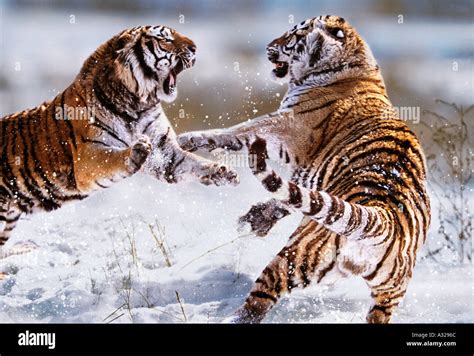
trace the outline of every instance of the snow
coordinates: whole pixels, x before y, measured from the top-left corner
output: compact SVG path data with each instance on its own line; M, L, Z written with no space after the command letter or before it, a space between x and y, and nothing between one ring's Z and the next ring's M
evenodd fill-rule
M230 316L241 304L261 270L284 245L289 235L302 217L296 214L283 219L265 239L238 234L236 221L238 216L246 212L251 204L269 197L244 167L240 171L242 182L239 187L207 187L192 183L165 185L143 175L138 175L94 196L51 213L34 215L22 220L7 245L9 249L31 240L39 246L31 252L21 255L12 255L0 260L0 271L8 271L9 277L0 283L0 322L54 322L173 323L177 322L218 323ZM473 284L472 266L448 267L427 260L419 262L405 300L394 318L394 322L403 323L426 322L446 323L474 321L472 292ZM314 285L285 297L270 313L265 322L324 323L362 323L370 304L369 291L361 279L353 278L342 281L331 287ZM159 240L164 236L170 267L150 231L149 223L154 225L153 231ZM164 233L160 238L157 223Z

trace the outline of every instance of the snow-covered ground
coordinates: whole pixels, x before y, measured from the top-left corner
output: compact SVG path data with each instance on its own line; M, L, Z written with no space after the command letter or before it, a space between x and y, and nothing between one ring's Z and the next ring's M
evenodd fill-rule
M35 215L21 221L7 247L11 248L25 241L34 241L39 247L25 255L12 255L0 261L0 271L9 271L9 277L0 284L0 322L173 322L216 323L231 315L242 302L261 270L282 247L301 217L295 214L281 221L266 239L238 235L236 228L236 218L247 210L251 204L267 197L266 193L248 173L247 169L241 168L242 185L235 187L206 187L193 183L166 185L144 176L136 176L84 201L72 204L52 213ZM446 323L474 321L473 302L473 267L442 267L423 261L417 267L407 295L394 320L399 323L432 322ZM348 279L330 287L313 286L283 299L267 318L265 322L363 323L370 303L369 292L362 280ZM163 238L171 266L167 266L166 260L150 230L150 223L159 241Z

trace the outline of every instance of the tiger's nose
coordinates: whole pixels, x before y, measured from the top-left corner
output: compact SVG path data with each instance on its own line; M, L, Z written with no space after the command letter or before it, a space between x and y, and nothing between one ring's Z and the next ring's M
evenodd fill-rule
M274 48L268 48L267 51L267 56L270 61L277 61L279 56L278 50L277 52Z

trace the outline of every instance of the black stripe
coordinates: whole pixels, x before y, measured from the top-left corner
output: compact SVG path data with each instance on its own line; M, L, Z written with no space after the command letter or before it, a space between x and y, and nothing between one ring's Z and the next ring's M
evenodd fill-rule
M289 198L288 202L296 207L300 207L302 203L302 194L300 189L297 185L292 182L288 183L289 194Z
M341 71L344 69L350 69L363 66L360 64L355 63L347 65L342 65L335 68L331 68L314 73L311 73L307 76L318 76L322 74L332 73Z
M299 269L301 276L302 281L303 279L303 287L305 287L309 285L311 281L310 280L307 275L308 266L307 263L308 255L307 255L303 258L303 262L300 264Z
M322 270L321 271L318 277L318 278L317 282L319 283L325 276L334 266L336 261L332 260L328 267L327 267Z
M99 84L99 80L94 80L93 87L95 96L98 100L102 107L103 107L115 116L122 119L127 123L135 122L138 118L133 117L126 112L119 109L113 99L108 97L104 92ZM95 122L97 119L95 117Z
M168 137L170 131L170 127L168 127L167 132L160 136L160 137L156 146L158 148L162 148L165 144Z
M113 138L128 147L129 146L127 142L121 139L114 131L114 130L104 123L98 119L96 118L92 124L92 125L97 127L104 131Z
M69 170L67 175L68 179L68 187L73 189L76 188L76 183L74 171L74 159L73 161L72 151L69 146L69 142L67 140L64 136L66 132L60 126L61 121L67 121L67 117L63 117L64 120L57 120L54 112L52 118L55 123L56 130L57 130L56 134L63 152L63 153L67 160L67 164L69 164L73 169ZM67 112L64 110L65 100L65 92L60 93L60 106L63 114ZM57 97L56 97L51 106L54 107L55 112L55 104ZM62 164L64 162L59 162Z
M323 46L324 39L322 35L320 34L319 34L315 44L316 48L316 51L312 53L310 53L309 66L312 67L319 61L321 57L321 53Z
M251 297L263 299L269 299L275 303L277 302L277 298L276 298L269 294L265 292L261 291L252 291L250 294Z
M303 212L303 214L309 216L313 216L319 213L324 205L324 201L320 193L315 193L311 191L309 196L310 198L310 211L308 212Z
M141 69L143 73L146 78L150 78L155 80L158 81L157 75L153 70L151 67L149 67L145 60L143 52L143 49L141 45L141 38L140 40L136 42L133 48L134 53L137 59Z
M391 202L392 204L392 209L395 213L393 216L394 219L398 221L398 225L402 228L402 226L397 217L396 211L399 211L399 205L402 205L403 214L408 223L410 231L406 232L406 231L400 232L403 234L407 234L415 230L413 228L413 223L409 214L408 209L404 202L398 199L392 195L384 195L362 192L357 192L347 197L345 201L353 201L361 205L365 205L371 201L376 201L384 203ZM393 222L396 223L396 221Z
M158 119L161 114L162 113L159 113L157 118L154 119L147 123L143 130L142 129L142 134L145 134L152 124Z
M61 206L53 199L47 196L45 196L39 187L39 185L32 173L29 164L30 152L32 155L33 161L33 165L35 165L34 157L36 153L34 144L28 145L29 140L27 140L25 134L25 130L29 129L29 122L26 123L26 129L22 128L22 120L19 121L19 128L20 138L22 142L23 146L23 164L19 171L28 190L37 200L38 204L47 211L55 210ZM25 118L26 121L30 119Z
M331 199L331 206L327 216L324 222L326 224L331 225L338 220L343 217L344 209L344 203L335 197L331 195L330 197Z
M69 133L69 137L72 143L74 148L77 149L77 145L76 140L74 129L71 121L70 120L66 120L66 126L68 127Z
M176 151L173 151L170 159L168 161L167 159L167 164L164 168L164 170L165 180L170 183L174 183L176 182L176 178L174 174L177 167L183 163L185 159L185 156L183 156L177 161L176 162L177 154L176 156Z
M46 175L42 168L42 161L37 157L36 150L37 146L34 141L31 147L31 155L35 173L36 173L40 176L44 183L46 190L53 199L51 199L52 201L61 200L63 197L54 193L57 192L57 188L49 179ZM32 118L30 117L27 124L27 129L28 137L33 138L35 137L35 133L32 130ZM33 124L36 124L36 120L34 120ZM26 161L25 164L29 164Z
M368 234L369 231L373 228L377 221L377 214L374 213L370 211L369 210L367 220L368 218L368 222L363 230L364 234Z
M268 156L266 148L266 141L263 139L257 136L254 142L250 145L249 150L249 164L254 174L264 172L266 169L266 160ZM256 159L256 165L254 165L254 159L251 158L252 154Z
M164 58L164 57L159 58L155 52L155 49L153 44L153 40L149 36L145 36L147 37L147 41L146 39L145 44L146 45L149 51L153 56L155 59L155 66L157 66L160 60Z
M10 223L18 221L21 215L19 214L12 218L7 218L3 216L0 216L0 221L2 220L8 222L6 223Z
M378 147L368 151L367 148L360 153L352 157L346 167L350 167L343 169L339 168L332 176L332 180L336 181L335 178L345 173L350 169L355 169L357 161L361 161L362 165L357 168L362 170L369 165L367 163L367 158L375 156L379 153L396 156L396 160L389 161L394 164L397 169L400 173L405 173L410 179L415 189L414 190L420 197L423 201L427 201L425 190L420 181L421 178L419 168L406 154L395 149L383 147ZM380 171L385 177L394 175L387 170L381 169ZM386 164L385 160L383 161L379 158L380 164ZM419 163L423 164L423 160ZM350 176L353 176L352 171ZM340 182L340 179L336 180Z
M52 133L52 128L51 130L52 125L50 122L50 117L55 121L55 107L54 101L49 104L46 111L41 113L41 118L42 124L41 128L46 134L44 135L46 140L45 151L47 151L46 162L45 162L48 166L50 171L53 171L59 166L58 157L59 156L57 151L53 149L53 145L51 139L57 136ZM50 116L50 112L53 114Z
M22 193L17 183L17 178L14 174L11 166L8 161L8 146L11 146L11 153L12 157L16 157L16 143L18 135L19 127L19 122L21 119L21 115L13 121L3 121L1 125L3 129L2 138L2 142L5 142L6 146L3 150L2 163L3 161L2 171L6 179L6 184L12 189L10 189L20 200L24 204L19 204L19 208L24 212L28 211L27 207L31 209L34 205L34 201L28 196ZM8 140L8 130L7 123L12 124L11 133L10 140ZM22 205L25 204L26 206Z
M348 236L352 234L359 226L361 221L362 212L361 211L361 207L356 205L351 210L351 212L346 228L342 234L344 236Z
M265 179L262 180L262 184L268 191L272 192L276 192L282 185L282 179L278 176L276 175L274 171L272 171L272 173L268 175Z
M351 151L358 152L362 152L362 155L354 155L346 166L346 168L354 166L350 163L352 163L360 157L365 158L368 155L363 155L366 153L369 146L375 143L378 144L387 143L396 144L401 149L396 151L397 156L404 155L405 157L402 161L408 161L406 153L410 148L417 156L417 157L422 166L423 164L423 158L421 157L421 153L417 150L415 148L408 139L401 139L397 137L389 134L379 137L366 141L360 142L356 147L351 147ZM408 160L412 163L413 168L420 174L419 168L412 160ZM385 148L387 151L392 150L389 152L395 152L395 149L387 147ZM385 153L383 152L384 147L378 147L379 152ZM344 170L340 168L336 173L342 170ZM344 167L344 165L340 165L339 167ZM373 152L372 150L367 152Z
M100 187L106 189L104 188L108 188L108 186L103 185L96 180L95 179L95 184L99 186Z
M59 143L64 155L67 159L68 163L72 164L73 162L72 152L69 149L69 147L65 147L70 144L66 141L68 140L64 138L64 131L61 124L62 121L68 121L67 112L64 107L65 103L65 92L60 93L60 106L63 113L63 120L57 120L54 113L53 119L55 123L56 133ZM68 175L69 185L75 184L75 177L71 169ZM54 107L54 111L56 111L55 106ZM55 102L58 97L53 101Z
M111 146L101 141L88 139L83 137L82 135L81 137L81 142L86 143L90 143L102 145L106 147L111 147Z

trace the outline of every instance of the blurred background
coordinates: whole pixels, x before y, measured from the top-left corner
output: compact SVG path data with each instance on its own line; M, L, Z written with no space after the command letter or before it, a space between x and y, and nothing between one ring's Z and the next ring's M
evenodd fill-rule
M30 107L52 98L72 81L86 58L102 43L123 29L137 25L165 24L192 38L197 43L198 53L196 67L180 76L178 100L165 108L177 131L228 126L276 109L287 88L270 81L271 67L265 56L265 45L301 20L319 15L332 14L341 16L354 25L370 45L381 67L392 103L399 107L420 108L420 116L408 118L408 125L419 134L426 151L430 168L430 185L434 206L432 235L424 256L443 262L455 261L463 263L470 262L472 254L473 166L473 110L468 110L474 101L473 75L474 33L472 0L440 1L378 0L339 1L277 0L220 0L129 1L57 0L0 0L0 116Z

